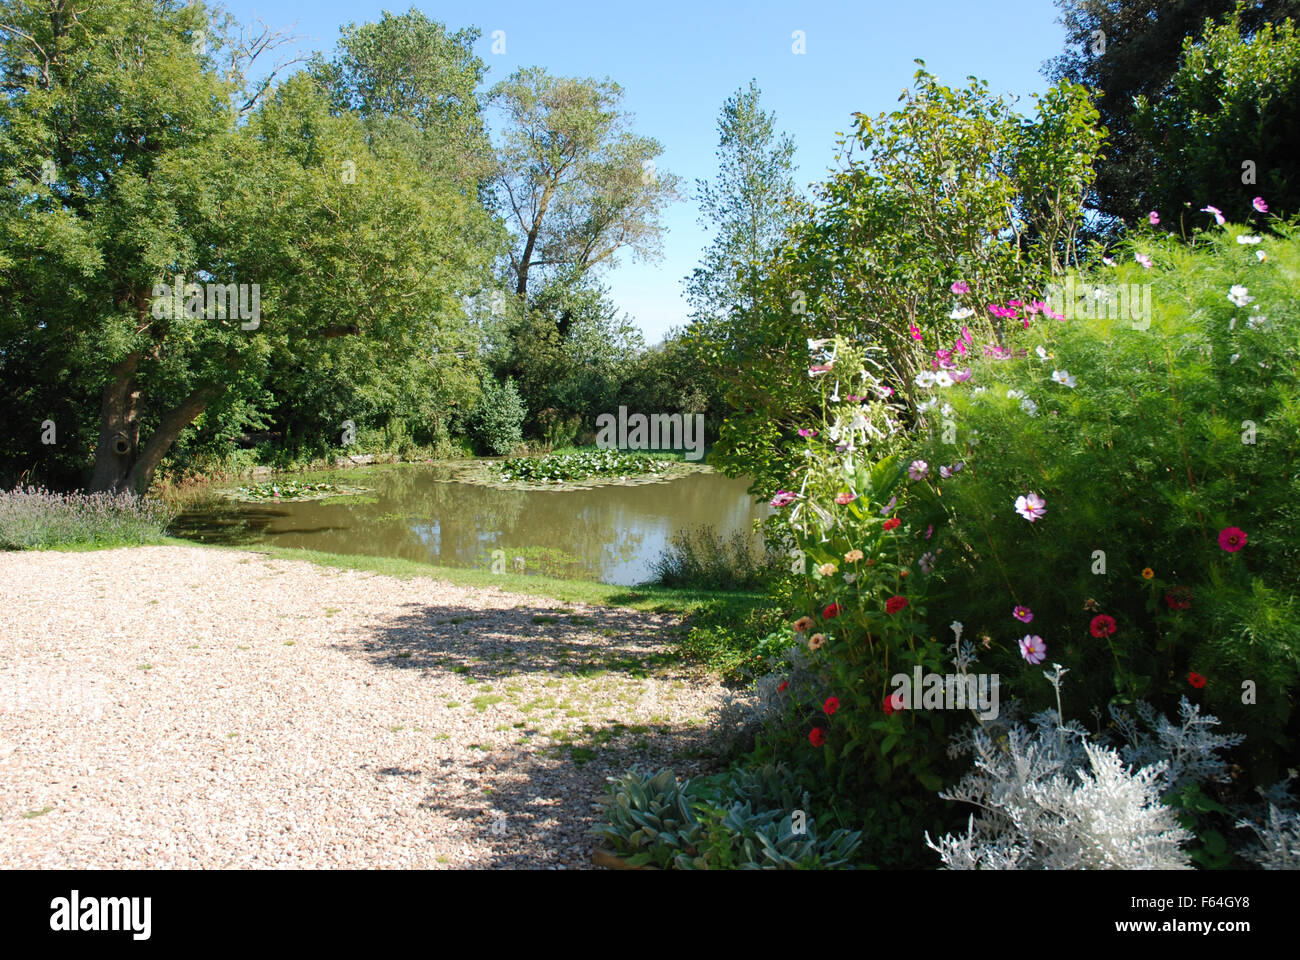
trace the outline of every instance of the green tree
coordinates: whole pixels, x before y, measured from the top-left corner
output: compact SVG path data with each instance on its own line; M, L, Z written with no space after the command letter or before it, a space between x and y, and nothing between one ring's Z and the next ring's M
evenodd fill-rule
M914 393L913 375L931 362L928 351L949 347L965 327L989 340L1000 336L998 324L983 307L1012 290L1032 294L1075 256L1075 232L1101 140L1086 90L1066 83L1038 99L1036 116L1023 117L976 79L960 90L948 87L921 68L898 109L875 118L856 113L852 135L839 144L843 167L817 189L816 203L792 231L790 239L767 263L754 307L739 306L726 339L700 342L700 351L722 378L728 409L714 458L726 471L755 478L757 488L767 493L789 478L795 433L809 415L817 396L807 341L837 336L869 347L871 363L902 394ZM953 282L970 285L961 302L980 305L968 315L957 313ZM858 383L842 382L844 393L863 393Z
M9 0L0 2L0 136L4 137L0 175L0 232L7 254L0 262L0 301L6 302L3 355L23 351L32 367L75 395L94 398L79 427L95 457L90 486L97 490L145 490L167 451L201 417L228 430L259 423L257 411L268 403L264 384L272 356L292 352L315 376L328 376L331 342L354 337L371 368L426 353L443 319L459 315L469 276L485 273L494 253L470 214L478 201L452 188L437 188L407 152L374 150L356 116L334 116L316 83L297 75L270 94L264 85L248 97L239 76L217 70L224 27L201 5L152 0L70 0L44 10ZM242 286L247 306L260 290L260 312L252 320L214 302L211 284ZM170 310L165 288L181 276L183 310ZM344 160L355 164L355 177L341 176Z
M1067 51L1047 64L1044 71L1054 80L1067 80L1097 89L1097 108L1109 135L1106 153L1097 166L1097 179L1090 205L1103 214L1103 227L1110 233L1143 217L1155 206L1150 175L1163 151L1135 127L1135 97L1156 103L1165 93L1171 77L1177 71L1185 38L1199 36L1207 18L1221 21L1236 8L1236 0L1056 0L1067 35ZM1300 18L1300 0L1252 0L1241 5L1241 26L1244 36L1251 36L1265 23ZM1222 161L1239 172L1244 154L1233 153Z
M481 33L472 27L449 34L446 27L413 8L401 16L385 12L378 21L358 26L354 23L343 26L337 50L330 59L317 53L308 65L311 73L329 92L336 114L352 113L364 119L373 142L401 145L412 152L432 177L450 178L474 190L491 176L492 155L477 90L487 72L484 62L473 53L473 44Z
M510 255L510 272L516 294L526 298L531 277L539 271L573 276L614 264L617 253L627 249L640 258L657 256L661 209L677 197L678 178L654 166L663 149L657 141L630 132L631 116L618 108L624 91L611 81L553 77L541 68L526 68L494 87L492 97L505 111L506 127L498 158L495 195L515 238Z
M1185 40L1182 60L1166 91L1155 101L1139 98L1133 125L1158 156L1149 183L1151 206L1171 217L1190 206L1193 217L1207 202L1221 207L1235 220L1251 215L1251 199L1264 194L1273 213L1300 212L1300 178L1293 162L1300 150L1300 37L1291 21L1265 25L1247 40L1235 17L1223 25L1208 24L1203 38Z
M692 318L699 322L717 321L738 304L752 306L761 263L779 243L795 217L800 196L793 180L795 145L790 136L776 133L774 115L760 109L761 92L752 79L747 87L739 90L725 101L718 122L718 171L714 182L696 181L701 225L716 233L701 262L686 281L687 297L693 308Z

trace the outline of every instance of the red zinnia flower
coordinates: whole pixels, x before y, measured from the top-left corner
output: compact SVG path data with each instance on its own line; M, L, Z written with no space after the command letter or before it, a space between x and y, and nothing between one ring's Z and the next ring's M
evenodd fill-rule
M1184 610L1190 608L1192 596L1190 590L1184 587L1173 587L1165 596L1166 602L1171 610Z
M1207 680L1204 676L1196 672L1190 672L1187 678L1190 685L1198 689L1205 687Z
M883 710L886 715L891 715L904 709L901 692L897 692L886 695L882 703Z
M824 713L829 716L837 712L840 706L840 702L837 697L831 696L825 702L823 706Z
M836 603L832 603L823 610L823 618L828 620L838 616L841 611L840 606Z
M1116 622L1112 616L1102 614L1093 618L1090 625L1090 633L1096 638L1100 638L1114 634L1116 631Z
M788 681L783 681L778 685L777 692L783 692L789 687Z
M896 595L888 599L886 606L886 612L891 615L895 614L908 606L908 600L901 596Z
M893 530L901 524L900 518L892 517L885 521L882 528L886 531Z
M810 743L815 747L820 747L824 745L826 737L823 729L819 727L814 727L809 734Z
M1228 527L1221 531L1218 538L1218 542L1222 549L1228 552L1237 552L1247 543L1247 534L1237 527Z

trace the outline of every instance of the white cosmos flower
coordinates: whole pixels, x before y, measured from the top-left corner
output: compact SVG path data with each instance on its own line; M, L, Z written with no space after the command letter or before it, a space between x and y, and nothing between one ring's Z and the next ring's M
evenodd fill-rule
M1240 285L1233 285L1230 289L1228 296L1229 300L1239 307L1243 307L1254 301L1254 297L1249 296L1249 292L1247 287Z
M960 321L968 318L974 315L975 311L971 308L967 307L960 307L953 310L949 315L950 319Z
M1255 252L1257 257L1261 262L1268 260L1265 252L1261 250Z
M1240 354L1233 354L1230 358L1230 364L1234 364L1240 359Z
M1246 319L1246 326L1251 329L1259 329L1265 326L1268 321L1268 317L1261 315L1251 317Z
M916 375L914 382L919 388L927 389L935 384L935 374L929 371L922 371Z
M1076 379L1065 370L1054 370L1052 374L1052 380L1057 383L1062 384L1073 389L1076 385Z
M1021 401L1021 408L1025 413L1031 417L1036 417L1038 413L1038 405L1031 399L1027 397Z
M934 382L938 387L943 388L950 387L955 383L947 372L941 371L934 375Z
M1050 357L1044 346L1040 346L1036 347L1035 352L1042 362L1046 362Z
M1021 399L1025 397L1025 395L1022 391L1011 389L1007 391L1006 397L1010 399Z
M938 405L938 398L931 398L930 400L919 403L916 408L918 412L926 412Z
M1263 237L1250 235L1239 235L1236 239L1237 243L1243 245L1252 245L1259 244Z

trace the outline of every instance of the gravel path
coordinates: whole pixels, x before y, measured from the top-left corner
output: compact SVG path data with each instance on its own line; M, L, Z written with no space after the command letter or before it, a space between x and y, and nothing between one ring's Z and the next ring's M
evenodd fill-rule
M577 868L590 866L593 803L605 780L635 763L689 773L708 763L710 714L722 700L723 687L672 663L664 639L672 618L463 587L424 578L406 580L269 558L259 553L183 547L150 547L85 553L0 553L0 867L136 868L171 867Z

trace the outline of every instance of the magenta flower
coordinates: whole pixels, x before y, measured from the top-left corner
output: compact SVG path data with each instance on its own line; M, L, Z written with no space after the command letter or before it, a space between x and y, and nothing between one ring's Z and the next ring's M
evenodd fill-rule
M780 508L788 505L798 499L798 495L792 492L788 491L779 490L771 500L770 505L775 508Z
M969 293L970 289L969 284L963 281L957 281L952 284L950 288L952 293L959 295Z
M1046 514L1045 501L1035 493L1031 492L1026 495L1018 497L1015 502L1016 512L1032 523Z
M1041 637L1036 635L1027 635L1019 641L1020 654L1031 664L1040 664L1045 658L1046 646Z
M1239 528L1229 527L1222 530L1219 535L1218 542L1223 550L1233 553L1238 552L1247 543L1247 534Z
M919 340L923 339L923 335L921 331L914 323L909 323L909 332L914 340Z
M1262 197L1255 197L1252 202L1252 204L1255 210L1260 213L1268 213L1269 207Z
M1158 212L1153 210L1148 215L1148 221L1153 226L1159 225L1160 219Z
M908 476L913 481L920 481L928 474L928 464L922 460L914 460L910 465L908 469Z
M1138 252L1135 256L1135 260L1146 269L1151 269L1153 265L1152 259L1148 256Z
M958 383L967 381L971 378L972 374L971 368L965 368L955 371L952 375L953 380Z
M810 438L816 436L818 431L810 429L800 428L798 431L799 436L803 438Z
M1207 205L1207 207L1201 208L1201 212L1207 212L1212 214L1215 218L1218 225L1222 226L1227 222L1220 209L1211 205Z
M1030 608L1018 604L1013 610L1013 617L1025 623L1029 623L1035 618Z

